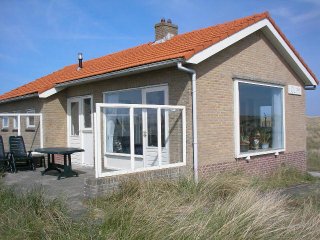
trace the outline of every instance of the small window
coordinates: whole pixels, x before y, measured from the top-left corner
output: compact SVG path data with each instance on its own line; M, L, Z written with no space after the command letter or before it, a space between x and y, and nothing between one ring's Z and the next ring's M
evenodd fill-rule
M13 129L16 130L18 129L18 118L19 117L15 116L13 118Z
M9 118L7 116L3 116L5 117L2 117L2 129L8 129L9 127Z
M84 128L89 129L93 128L92 127L92 109L91 98L85 98L83 101L83 110L84 114L83 112L84 118Z
M79 126L79 102L71 102L71 123L70 121L71 127L71 136L79 136L79 131L80 133Z
M35 117L33 116L27 116L26 120L26 124L27 128L35 128ZM25 112L27 113L35 113L35 110L34 109L30 109Z

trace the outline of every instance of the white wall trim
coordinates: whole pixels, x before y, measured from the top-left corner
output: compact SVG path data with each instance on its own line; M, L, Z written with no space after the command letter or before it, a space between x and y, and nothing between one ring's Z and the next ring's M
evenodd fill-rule
M203 61L226 48L246 37L255 32L262 29L263 31L276 48L281 52L288 62L298 74L305 82L313 85L317 85L316 81L309 72L289 46L281 36L270 21L268 19L264 19L242 30L219 42L205 49L194 55L188 60L185 62L193 64L197 64Z
M65 88L59 88L53 87L55 88L50 88L52 89L47 90L44 92L39 94L39 98L47 98L63 90Z

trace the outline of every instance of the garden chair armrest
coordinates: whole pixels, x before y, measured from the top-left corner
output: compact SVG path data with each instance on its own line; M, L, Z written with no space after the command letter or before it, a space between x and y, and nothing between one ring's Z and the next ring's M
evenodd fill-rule
M32 157L32 151L28 151L28 157Z

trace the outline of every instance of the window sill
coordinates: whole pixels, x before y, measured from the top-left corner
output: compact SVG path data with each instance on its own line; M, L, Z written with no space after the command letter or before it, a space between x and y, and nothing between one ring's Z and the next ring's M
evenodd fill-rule
M286 151L284 150L286 149L278 149L262 150L263 149L256 151L250 151L249 149L249 151L245 153L241 153L237 154L236 158L245 158L255 156L271 154L276 154L282 152Z
M106 152L105 155L105 156L109 155L110 156L116 156L125 157L129 157L130 159L130 154L122 153L110 153ZM143 158L143 155L136 155L135 153L134 157L137 158Z

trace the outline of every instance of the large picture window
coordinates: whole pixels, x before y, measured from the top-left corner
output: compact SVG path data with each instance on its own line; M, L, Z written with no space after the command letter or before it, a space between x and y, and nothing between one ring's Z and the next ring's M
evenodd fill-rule
M238 126L239 138L238 155L257 155L272 151L279 151L284 149L284 116L283 89L282 87L244 82L236 81L238 93L238 99L236 99L238 107Z

